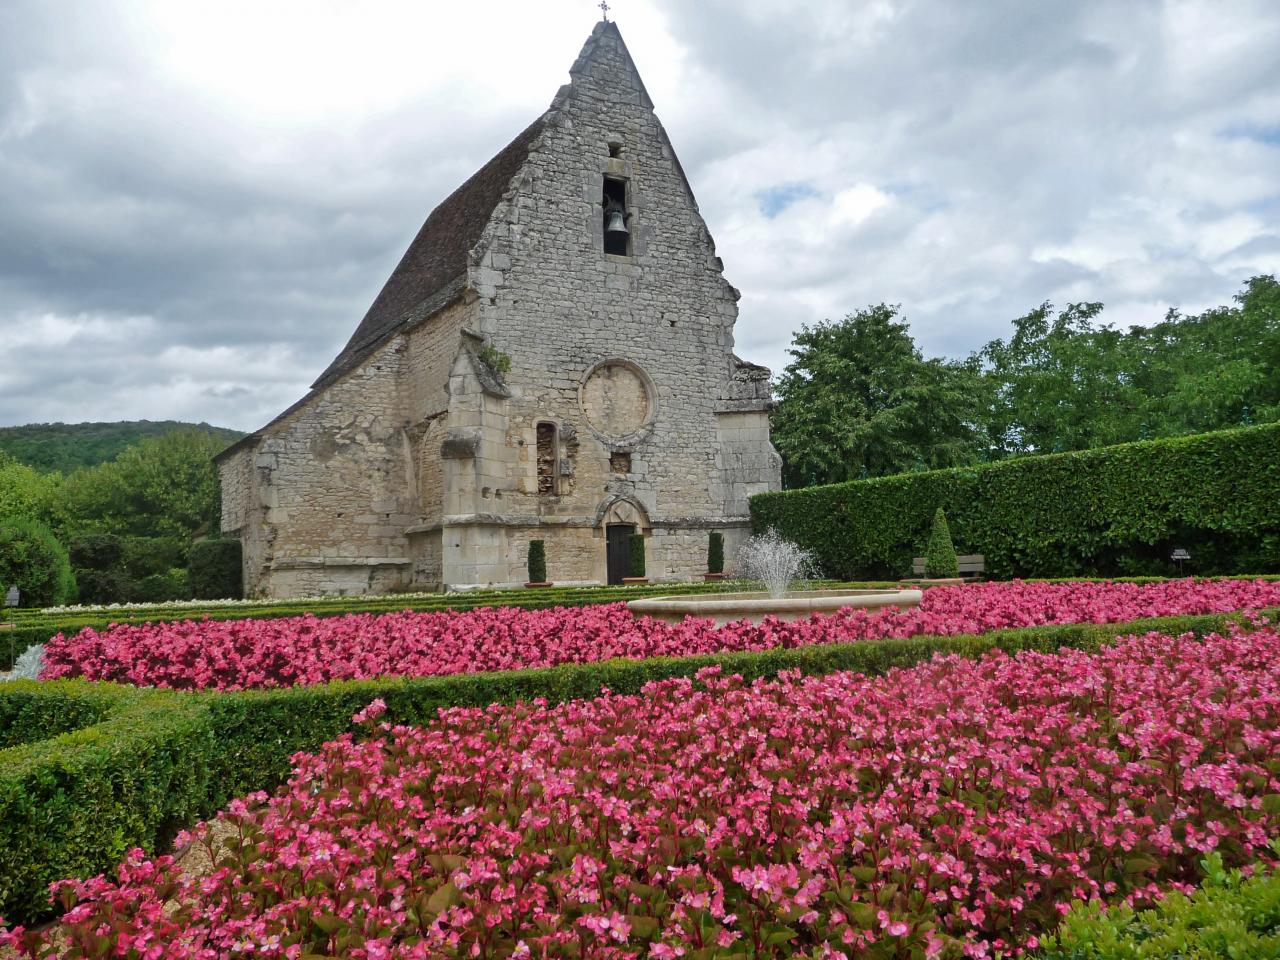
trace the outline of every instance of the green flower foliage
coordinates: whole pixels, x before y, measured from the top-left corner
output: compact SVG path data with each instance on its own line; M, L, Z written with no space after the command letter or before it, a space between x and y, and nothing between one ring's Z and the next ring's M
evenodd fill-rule
M0 522L0 598L10 586L18 586L23 605L52 605L66 602L74 596L76 588L67 551L47 526L35 520L12 517Z
M946 517L943 510L940 506L934 514L932 528L925 556L925 576L932 578L953 578L959 575L957 556L952 542Z
M842 579L895 577L905 570L936 509L943 507L955 536L968 550L984 555L987 572L992 578L1105 576L1176 572L1169 558L1172 547L1186 547L1192 556L1187 572L1201 574L1280 571L1280 423L1014 460L979 466L901 475L755 496L750 503L754 530L776 529L780 535L811 550L827 575Z
M1097 902L1074 904L1056 934L1045 939L1041 956L1048 960L1165 960L1172 957L1187 960L1257 960L1280 957L1280 875L1273 864L1259 863L1253 876L1246 877L1241 870L1225 871L1221 855L1216 851L1200 862L1207 876L1199 889L1189 896L1174 892L1150 909L1137 911L1122 904L1106 910ZM1280 840L1271 845L1280 857Z
M545 543L541 539L530 541L528 557L528 575L530 583L546 583L547 570L546 566Z

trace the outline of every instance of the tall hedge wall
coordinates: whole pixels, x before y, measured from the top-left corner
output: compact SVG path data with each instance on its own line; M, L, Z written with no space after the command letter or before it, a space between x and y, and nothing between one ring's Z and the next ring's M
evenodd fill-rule
M958 554L982 553L990 578L1172 574L1171 549L1183 546L1192 554L1187 573L1206 574L1280 571L1280 424L1269 425L1020 459L972 467L900 475L756 496L751 500L752 525L758 533L769 528L813 551L826 576L849 579L904 576L924 548L934 510L944 508Z

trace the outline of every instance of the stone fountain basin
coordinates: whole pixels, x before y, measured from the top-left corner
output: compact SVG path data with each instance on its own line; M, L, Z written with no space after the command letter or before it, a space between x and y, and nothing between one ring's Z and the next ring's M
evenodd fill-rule
M650 597L628 601L628 607L634 615L644 615L669 622L680 622L686 617L710 619L720 626L743 619L756 625L769 615L783 621L806 619L815 614L832 614L845 607L871 609L889 606L904 608L919 606L923 593L917 589L840 589L790 592L777 599L766 592Z

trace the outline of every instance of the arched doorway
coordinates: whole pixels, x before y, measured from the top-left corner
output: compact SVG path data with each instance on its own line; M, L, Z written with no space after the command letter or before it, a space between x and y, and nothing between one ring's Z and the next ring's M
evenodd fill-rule
M649 534L649 520L643 507L632 498L621 496L614 496L603 503L597 514L597 529L602 531L605 544L605 581L610 584L621 584L629 572L629 537L634 533Z

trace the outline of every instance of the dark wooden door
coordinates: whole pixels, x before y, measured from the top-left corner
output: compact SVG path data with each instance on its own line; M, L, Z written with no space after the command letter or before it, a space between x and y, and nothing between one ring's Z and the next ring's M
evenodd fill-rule
M611 524L606 526L607 554L607 583L612 584L621 584L624 577L629 576L629 537L636 529L634 524Z

